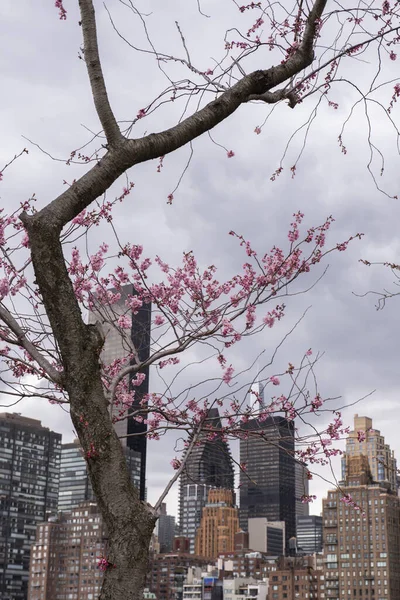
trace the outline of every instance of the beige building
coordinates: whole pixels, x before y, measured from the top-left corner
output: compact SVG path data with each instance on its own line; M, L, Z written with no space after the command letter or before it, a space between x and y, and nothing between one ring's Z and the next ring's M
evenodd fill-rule
M357 413L354 417L354 429L350 432L346 441L346 450L342 459L342 481L346 480L348 459L363 455L367 457L373 481L378 482L384 486L390 486L393 492L397 490L397 464L389 445L385 443L385 439L378 430L374 429L372 420L368 417L358 416Z
M195 553L200 556L212 559L217 558L219 554L232 551L234 550L235 540L235 534L240 530L239 523L238 511L233 502L233 495L231 490L220 488L210 489L208 496L208 503L203 509L201 523L196 535L195 546Z
M321 598L336 600L350 599L365 600L400 600L400 501L395 493L373 481L369 464L358 456L346 458L349 476L341 490L329 491L328 496L323 502L323 525L325 572L324 591L321 590Z
M100 592L103 576L103 572L98 569L97 564L105 549L106 539L101 517L95 503L88 502L81 505L69 513L64 513L57 519L42 523L37 527L36 540L31 551L28 594L28 600L96 600Z

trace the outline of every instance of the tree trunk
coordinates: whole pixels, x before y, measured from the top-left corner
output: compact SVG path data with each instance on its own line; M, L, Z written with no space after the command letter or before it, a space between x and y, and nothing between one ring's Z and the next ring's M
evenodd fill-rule
M58 347L63 367L62 384L69 396L71 417L86 458L91 483L107 530L108 539L106 559L111 563L106 570L100 600L142 600L148 561L150 540L156 521L155 513L149 505L140 501L139 492L132 484L121 443L115 432L110 415L108 402L102 385L99 358L104 339L97 326L85 324L67 270L59 237L60 232L38 214L32 217L25 215L21 217L28 231L35 275Z

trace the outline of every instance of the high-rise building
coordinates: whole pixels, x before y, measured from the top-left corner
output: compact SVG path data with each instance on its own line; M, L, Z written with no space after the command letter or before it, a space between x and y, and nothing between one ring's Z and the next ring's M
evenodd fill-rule
M296 529L297 551L299 553L308 554L321 553L323 548L322 537L322 516L309 515L307 516L296 516Z
M347 469L351 474L351 480L346 480L340 489L328 491L328 496L323 502L323 530L325 565L325 597L334 600L341 600L345 597L362 599L398 600L400 595L400 500L396 493L391 491L387 486L373 481L368 463L360 460L358 456L348 457ZM361 508L356 510L355 505Z
M29 578L29 589L28 600L94 600L100 593L104 573L97 568L98 561L105 550L106 544L106 534L100 513L95 503L88 502L82 504L69 513L63 513L47 522L42 523L37 527L36 541L33 545L31 555Z
M61 445L60 479L58 503L58 511L63 512L69 512L78 506L83 502L96 500L89 479L85 460L78 439L71 443ZM123 447L132 481L135 487L139 488L140 484L140 477L141 457L139 453L132 450L127 446Z
M347 466L348 458L353 458L362 455L367 457L373 480L385 486L389 486L391 490L397 491L397 464L389 445L385 443L385 439L378 430L374 429L372 419L367 417L360 417L356 414L354 417L354 429L350 432L346 441L346 450L342 458L342 480L345 481L347 476Z
M223 488L234 491L234 474L229 445L217 435L211 440L205 430L199 437L199 443L193 448L180 477L179 510L181 535L190 539L190 552L194 552L196 532L201 522L202 511L208 500L208 493L211 488ZM209 411L208 420L214 431L222 428L218 409L214 408Z
M256 420L249 421L245 426L248 432L246 438L240 440L240 463L245 465L245 469L240 472L240 525L243 530L247 530L249 518L264 517L271 521L284 521L286 525L286 542L295 535L295 516L296 512L294 441L294 423L282 417L270 417L266 421L260 422Z
M89 324L99 321L102 325L105 336L105 343L101 355L102 361L108 365L114 361L128 356L134 348L141 362L149 358L151 339L151 304L145 304L133 313L129 307L129 302L136 294L133 285L129 284L124 286L119 290L113 292L120 294L120 299L109 307L99 303L94 310L89 312ZM146 497L146 484L147 426L144 420L140 422L131 417L115 422L115 429L121 440L122 444L139 453L141 458L140 485L140 496L143 501ZM142 371L146 376L143 382L138 386L133 387L129 384L130 389L134 390L135 394L132 409L140 413L141 401L149 391L149 368L147 367ZM113 325L117 317L128 314L132 320L131 332L127 339L121 336L119 329ZM119 408L114 404L114 417L118 417ZM134 376L131 374L128 381L132 381Z
M235 535L239 530L239 524L238 511L233 502L233 491L219 488L209 490L208 501L206 505L203 509L201 522L196 534L195 545L195 551L196 555L212 559L216 559L220 553L234 551L235 541Z
M249 542L249 547L253 550L272 556L279 557L285 555L285 522L271 522L264 517L250 518L248 522Z
M71 443L62 444L61 449L60 474L60 479L58 503L58 512L69 512L74 508L85 501L94 500L94 496L87 472L86 463L78 440Z
M0 600L27 600L30 550L35 540L36 526L57 511L61 441L61 435L43 427L40 421L24 417L18 414L1 413L0 418L0 590Z
M158 519L156 528L157 530L158 541L160 545L160 553L166 553L173 551L173 543L175 535L175 517L167 514L166 508L166 504L162 502L160 515Z
M306 466L302 462L295 460L295 483L296 505L296 516L307 516L309 513L309 503L302 501L303 496L309 496L309 487L308 470Z

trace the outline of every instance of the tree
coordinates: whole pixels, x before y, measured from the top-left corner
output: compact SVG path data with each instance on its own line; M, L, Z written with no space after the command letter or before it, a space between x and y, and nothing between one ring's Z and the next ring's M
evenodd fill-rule
M100 219L110 219L113 204L128 197L133 185L128 182L116 201L94 204L118 178L130 168L157 158L161 169L163 157L214 128L247 102L277 103L287 100L291 108L316 98L316 106L325 101L336 108L329 95L334 84L346 81L346 63L376 50L380 57L396 60L392 47L398 42L398 6L387 3L344 9L338 6L326 13L327 0L316 0L310 5L300 0L289 7L257 3L237 7L244 20L257 15L242 33L238 28L227 32L224 58L205 71L196 68L187 49L185 36L177 23L185 58L159 53L148 37L149 47L160 67L177 64L189 69L189 78L177 81L168 75L169 85L122 130L110 104L100 62L93 0L79 0L83 41L82 57L86 63L93 99L103 132L92 140L98 146L87 156L73 152L69 160L89 163L88 171L51 202L35 211L33 198L12 214L1 218L2 279L0 283L3 354L7 374L2 377L16 395L41 395L55 402L66 402L87 461L90 477L109 535L109 553L103 565L106 572L100 600L136 600L141 598L148 557L148 547L160 504L184 466L184 459L174 458L175 475L154 509L140 500L129 479L121 446L113 427L111 406L118 405L124 418L134 395L125 382L129 373L139 385L145 368L156 363L161 368L177 362L179 355L197 343L212 344L222 369L222 384L230 385L235 368L227 362L224 349L283 318L285 306L277 302L297 279L318 264L329 251L346 249L349 239L325 251L325 240L332 218L299 236L303 215L297 212L289 229L289 249L258 254L247 240L234 233L247 255L242 272L227 281L218 282L214 265L201 271L192 253L184 254L182 266L175 269L156 258L165 280L149 284L148 272L151 262L137 245L116 243L122 266L112 274L103 276L108 249L104 243L86 264L76 248L70 254L67 245L79 235L86 235ZM214 402L225 407L224 437L243 436L240 424L252 417L264 418L273 411L282 411L290 418L319 410L323 402L318 394L310 398L298 378L314 368L308 351L299 367L289 366L285 374L292 382L291 394L277 398L268 406L250 401L248 393L241 402L224 391L214 400L177 402L172 397L149 394L137 419L147 417L150 435L155 437L168 427L185 432L187 457L202 431L216 435L206 418ZM127 353L122 363L102 366L99 358L105 339L100 325L86 325L81 309L101 305L121 334L130 326L129 314L145 302L151 302L155 309L154 325L157 336L149 359L141 362L127 337ZM168 103L181 101L192 112L169 129L131 139L132 126ZM309 463L330 458L330 443L345 431L338 413L325 434L307 442L299 457ZM127 314L116 317L112 307L121 285L132 280L136 293L127 304ZM366 107L382 89L374 76L360 96ZM28 374L39 377L41 383L33 388L19 379ZM126 4L141 21L147 35L146 19L129 0ZM276 64L262 70L265 53L268 48ZM62 21L68 16L62 0L55 1ZM390 109L400 93L397 83L389 96ZM276 374L268 378L269 385L280 385ZM260 315L267 301L275 306ZM21 296L21 305L14 307L14 296ZM206 18L199 3L199 18ZM233 150L226 150L228 159L234 156ZM31 266L35 283L29 282ZM280 165L272 179L283 170ZM255 63L256 70L245 73ZM342 135L339 140L345 153Z

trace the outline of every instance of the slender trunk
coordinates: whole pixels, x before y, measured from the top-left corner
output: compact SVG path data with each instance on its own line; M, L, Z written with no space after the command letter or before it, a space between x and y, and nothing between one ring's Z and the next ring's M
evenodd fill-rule
M71 417L86 458L91 483L107 530L108 540L106 558L111 565L106 570L100 600L142 600L147 569L150 540L156 520L154 512L146 503L140 501L139 492L132 484L121 443L116 434L109 414L109 405L102 386L99 357L104 342L101 331L95 326L84 323L66 267L59 236L59 231L38 216L30 217L23 215L22 219L28 231L35 275L59 350L63 367L62 383L69 396Z

